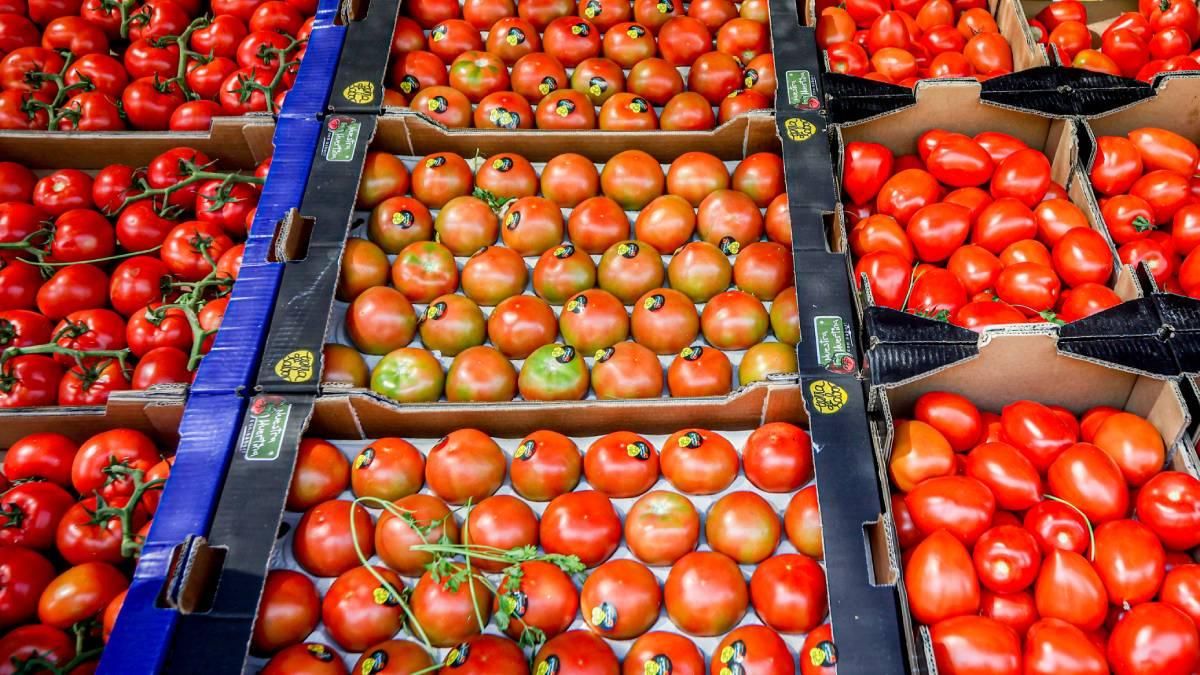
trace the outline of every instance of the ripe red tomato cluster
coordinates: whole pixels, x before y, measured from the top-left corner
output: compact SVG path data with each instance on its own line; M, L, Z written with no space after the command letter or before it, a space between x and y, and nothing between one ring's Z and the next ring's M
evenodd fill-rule
M906 590L913 617L930 628L939 671L1042 674L1059 673L1068 662L1074 674L1193 673L1200 655L1200 639L1195 622L1200 621L1200 568L1188 552L1200 543L1200 480L1182 471L1162 470L1168 454L1159 431L1143 417L1109 407L1095 407L1078 416L1063 408L1022 399L1005 406L999 414L978 410L967 398L950 392L931 392L916 400L911 418L897 424L889 467L893 487L892 505L903 553Z
M151 438L134 429L115 429L97 434L79 444L58 433L35 433L18 440L5 452L0 479L0 605L0 660L6 672L93 672L123 603L136 558L160 501L162 486L170 472L173 459L163 459Z
M1130 131L1126 136L1105 136L1097 139L1097 150L1090 176L1093 186L1098 194L1101 213L1122 262L1128 264L1144 263L1152 273L1159 288L1200 298L1200 254L1194 253L1200 241L1200 182L1194 177L1200 157L1200 149L1190 140L1166 129L1147 127Z
M446 126L502 129L605 130L708 130L747 111L774 107L775 83L766 1L744 0L739 8L732 0L701 0L690 3L685 13L681 0L558 0L520 4L509 0L472 0L461 5L443 0L419 0L403 4L409 16L398 19L392 44L390 83L384 105L407 106Z
M974 77L980 81L1013 72L1012 48L1001 34L985 0L849 0L841 4L825 1L817 3L820 13L816 30L818 46L826 50L831 71L911 87L919 79L949 77Z
M244 240L270 160L260 165L252 177L217 171L204 153L181 147L161 153L142 169L114 163L93 173L64 168L39 178L26 167L9 161L0 165L0 407L63 405L103 405L112 391L146 388L159 383L189 383L201 355L208 351L225 312L228 292L240 268Z
M0 7L0 129L111 131L123 129L207 131L213 117L264 111L276 112L295 77L312 25L317 0L145 0L6 0Z
M1083 211L1069 200L1063 187L1052 180L1048 157L1008 134L990 131L970 136L937 129L922 134L917 143L918 154L895 157L886 146L854 141L845 147L842 188L850 203L846 208L852 227L849 238L857 284L866 275L875 304L941 320L979 331L986 326L1052 320L1069 323L1120 303L1120 298L1108 286L1115 269L1112 248L1102 234L1093 229Z
M745 352L737 369L740 384L764 379L768 373L793 372L799 331L782 160L775 153L752 153L730 172L723 161L703 151L683 154L666 169L647 153L634 149L613 156L602 168L577 153L554 156L540 171L518 153L501 153L484 160L476 171L456 153L435 153L417 161L411 173L401 159L386 153L370 153L359 193L359 208L371 209L366 239L351 238L344 254L339 298L350 302L344 325L349 342L366 354L384 356L370 375L370 387L399 401L437 401L444 392L449 401L509 401L518 393L526 399L582 399L592 387L599 398L661 397L665 383L659 356L677 355L665 374L671 396L727 395L734 385L733 365L725 352ZM332 370L357 386L367 385L367 365L351 350L332 349ZM436 354L454 358L446 374ZM523 360L519 374L512 360Z
M535 431L516 444L511 459L496 441L473 428L452 432L425 453L401 438L383 438L360 447L352 461L330 442L303 440L286 508L304 513L292 534L292 554L301 571L275 568L267 577L252 643L254 654L272 657L263 673L317 672L347 673L341 657L323 639L347 653L362 653L352 672L370 672L363 664L381 654L401 673L435 666L428 649L449 649L442 663L465 675L585 672L603 674L658 672L694 673L755 672L789 675L795 673L792 650L780 635L808 634L801 655L830 641L820 519L814 487L811 442L803 428L777 421L751 432L740 452L722 434L700 428L681 429L656 446L649 438L625 430L598 437L582 452L574 440L552 430ZM709 668L692 637L720 637ZM607 640L632 640L623 669ZM763 493L792 494L782 518ZM819 660L802 657L803 673L825 673ZM322 596L310 576L335 579ZM664 613L675 629L652 630ZM613 500L630 500L623 522ZM751 489L729 490L743 474ZM798 552L779 551L784 537ZM753 566L748 582L738 565ZM711 502L702 521L697 505ZM752 607L758 621L742 621ZM521 647L535 654L531 666Z
M1137 12L1123 12L1109 23L1097 42L1087 25L1088 19L1085 3L1074 0L1055 0L1029 21L1036 40L1056 50L1060 62L1075 67L1119 76L1132 77L1148 82L1161 72L1200 70L1200 52L1192 48L1200 38L1200 15L1195 4L1189 0L1139 0Z

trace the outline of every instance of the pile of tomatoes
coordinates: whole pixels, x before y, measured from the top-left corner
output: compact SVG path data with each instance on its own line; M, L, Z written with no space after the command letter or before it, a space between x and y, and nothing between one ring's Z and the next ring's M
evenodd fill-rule
M317 0L145 0L7 0L0 9L0 129L111 131L124 129L207 131L213 117L262 111L277 112L287 90L293 84L316 11Z
M398 19L392 44L390 80L385 106L407 106L446 126L501 129L606 130L708 130L750 110L773 108L775 92L774 62L771 56L767 1L744 0L740 7L731 0L695 0L685 10L681 0L550 0L517 3L512 0L466 0L460 8L458 0L419 0L402 4L408 15Z
M152 439L133 429L115 429L96 434L79 444L57 433L35 433L18 440L5 452L0 479L0 638L0 663L6 672L92 673L120 611L138 553L160 501L162 487L170 472L172 459L163 459Z
M575 441L555 431L539 430L505 448L473 428L454 431L423 451L404 439L390 437L352 446L307 438L302 442L286 505L291 512L304 512L290 534L290 569L272 569L267 578L252 642L252 653L270 659L262 673L347 673L341 653L360 654L352 672L370 672L371 663L386 662L391 673L433 669L436 653L445 667L461 674L586 673L613 675L623 672L610 641L625 641L624 673L796 673L794 652L798 646L804 673L826 673L818 654L831 656L820 517L816 499L810 438L802 428L774 421L748 434L739 452L725 435L704 429L686 428L656 442L633 432L619 431L594 439L582 454ZM311 577L335 578L322 594Z
M919 136L916 155L895 156L886 146L868 142L849 142L844 150L842 189L850 203L845 207L850 225L849 244L855 259L854 272L858 285L866 276L874 303L977 330L992 325L1045 321L1071 322L1120 303L1120 297L1108 286L1115 272L1113 250L1104 236L1092 228L1085 213L1068 199L1065 189L1051 178L1051 163L1042 152L1007 134L988 130L972 137L935 128Z
M820 14L816 28L817 44L827 52L830 71L911 87L919 79L949 77L974 77L981 81L1013 72L1012 48L999 30L985 0L848 0L842 3L819 0L816 5Z
M1055 0L1039 12L1029 23L1038 42L1048 45L1056 51L1060 62L1075 67L1119 76L1132 77L1148 82L1161 72L1200 70L1200 54L1193 49L1200 36L1200 12L1192 0L1138 0L1138 11L1123 12L1109 23L1097 41L1088 27L1087 4L1076 0Z
M1200 149L1190 140L1166 129L1148 127L1131 130L1126 136L1105 136L1097 138L1097 149L1090 177L1098 197L1102 216L1123 264L1145 263L1161 289L1200 298L1200 254L1194 253L1200 243L1200 182L1194 177L1200 157Z
M1109 407L1092 408L1079 416L1063 408L1020 399L998 413L982 412L958 393L932 392L916 400L911 419L898 422L889 468L893 487L892 505L903 553L905 586L913 618L929 627L939 672L976 672L1050 675L1068 670L1078 674L1193 673L1200 658L1200 568L1188 552L1200 543L1200 480L1187 473L1162 469L1169 455L1159 431L1143 417Z
M411 172L402 159L380 151L368 155L357 206L370 210L366 239L350 238L344 254L338 298L349 303L344 322L346 341L368 355L380 357L369 377L371 388L398 401L484 401L582 399L593 388L598 398L643 398L663 395L664 379L660 357L675 356L664 378L671 396L714 396L728 394L734 385L734 365L724 352L742 352L736 380L740 385L764 379L770 373L795 372L799 329L782 159L769 151L749 155L730 170L719 158L704 152L686 152L665 168L643 150L616 153L602 168L577 153L556 155L539 170L520 154L500 153L483 160L477 168L454 152L438 152L415 161ZM353 348L329 347L325 379L367 386L367 364ZM437 354L452 361L445 373Z
M244 239L270 162L266 160L251 176L219 171L205 154L189 148L174 148L155 157L142 169L114 163L94 172L63 168L40 178L27 168L12 162L0 162L0 407L63 405L102 405L113 391L146 388L156 384L190 382L201 355L209 350L228 303L228 294L240 268Z

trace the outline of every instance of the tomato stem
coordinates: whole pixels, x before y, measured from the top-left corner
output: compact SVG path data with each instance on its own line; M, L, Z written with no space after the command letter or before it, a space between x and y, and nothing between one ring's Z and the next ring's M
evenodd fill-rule
M1064 499L1048 494L1044 494L1044 497L1051 500L1065 505L1077 512L1084 521L1089 535L1089 540L1088 557L1089 561L1094 561L1094 549L1095 545L1094 530L1090 520L1084 512L1072 503Z
M127 477L133 485L133 489L126 504L121 507L112 507L97 493L97 507L93 517L100 522L106 522L114 517L118 519L122 528L122 536L121 553L123 557L130 558L139 554L143 543L138 540L132 526L133 515L143 496L149 490L162 490L166 480L161 478L145 481L145 471L131 467L114 457L110 459L109 465L103 469L108 481L115 481Z

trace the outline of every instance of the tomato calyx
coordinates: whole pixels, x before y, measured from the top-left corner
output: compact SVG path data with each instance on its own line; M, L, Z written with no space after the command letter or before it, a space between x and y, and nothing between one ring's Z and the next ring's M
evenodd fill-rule
M263 63L270 64L279 63L269 84L263 84L257 81L256 76L258 66L252 66L249 72L237 76L238 86L229 91L237 94L238 102L243 104L248 103L256 92L261 92L265 98L266 112L275 114L275 94L285 75L296 68L300 63L299 59L289 60L291 54L305 44L307 40L292 38L286 47L275 47L264 44L260 45L255 57Z
M99 657L103 650L103 645L87 648L87 643L95 638L99 632L100 622L96 617L74 623L70 628L75 640L72 658L59 665L34 649L26 658L12 657L13 675L31 675L36 674L67 675L81 665Z
M1060 326L1065 326L1066 322L1060 318L1057 313L1051 310L1045 310L1038 312L1038 316L1039 316L1048 322Z
M0 528L15 528L19 529L23 525L26 515L23 509L17 503L11 503L6 505L0 505Z

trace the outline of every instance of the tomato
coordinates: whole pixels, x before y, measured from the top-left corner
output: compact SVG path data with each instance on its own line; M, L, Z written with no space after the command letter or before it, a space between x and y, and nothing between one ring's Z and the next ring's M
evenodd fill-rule
M591 375L591 383L598 399L620 399L657 398L662 395L663 383L662 367L656 354L638 343L626 341L597 352Z
M711 51L714 39L706 26L698 19L688 16L676 16L667 20L659 30L658 39L660 56L673 66L690 66L701 54ZM727 54L736 49L731 39L724 50ZM751 53L750 58L758 53ZM742 61L749 61L748 57ZM731 55L740 56L736 53Z
M492 342L501 353L510 358L518 359L527 357L539 347L553 342L558 330L557 321L552 310L545 302L535 297L519 295L508 298L498 303L488 319L487 332Z
M351 466L350 483L355 495L359 497L367 496L390 500L395 500L417 492L423 486L425 463L423 455L408 442L398 438L382 438L369 444L360 451Z
M1133 184L1142 176L1144 164L1140 153L1132 141L1122 137L1102 136L1097 139L1096 155L1090 173L1092 184L1102 195L1111 196L1128 193Z
M517 372L507 357L493 347L478 345L466 349L456 355L447 372L445 385L447 400L455 402L471 402L488 401L497 402L510 401L515 397L517 389Z
M1134 487L1140 486L1160 471L1165 462L1166 452L1161 436L1152 424L1143 418L1130 413L1116 413L1102 422L1096 431L1093 442L1116 462L1129 484Z
M590 446L584 457L584 471L591 486L615 498L633 497L642 494L657 481L659 474L659 463L658 452L648 440L630 432L614 432L600 438Z
M1105 523L1095 530L1094 566L1104 584L1111 602L1118 605L1122 604L1135 605L1150 600L1156 595L1163 581L1165 554L1162 545L1157 538L1146 526L1131 520L1120 520Z
M906 492L910 491L925 479L953 474L956 466L953 450L943 435L927 423L913 420L905 420L896 424L889 468L890 476L897 487Z
M922 623L932 625L941 620L977 612L980 600L980 590L973 563L969 554L961 542L948 532L940 530L930 535L918 544L905 566L905 583L908 590L911 610L914 618Z
M684 80L675 66L660 58L646 58L633 65L626 79L626 87L629 92L644 98L652 104L665 106L660 122L663 129L668 129L675 124L683 125L685 117L693 124L702 125L706 120L710 126L703 128L711 128L715 122L712 107L702 96L693 92L684 93ZM693 102L686 111L672 111L672 103L681 97L686 101Z
M598 195L600 183L599 174L594 163L581 155L570 153L555 155L543 168L540 177L541 192L547 198L563 207L574 207L587 199Z
M748 603L748 587L735 562L724 554L713 552L694 552L686 555L673 565L664 585L664 597L667 614L675 625L691 635L706 636L723 634L737 624L745 613Z
M403 195L385 199L377 204L372 211L368 226L369 238L387 253L392 254L398 253L409 244L433 238L433 220L427 208L417 200Z
M625 304L632 304L645 293L662 285L664 273L661 257L653 247L641 241L629 240L615 243L607 249L601 258L597 269L599 286L614 295Z
M995 498L985 484L972 478L961 476L938 476L919 482L904 498L916 525L925 535L944 528L968 545L972 545L990 525L995 511Z
M455 197L470 194L473 187L473 172L465 160L459 155L449 152L429 154L419 162L411 173L411 190L414 197L430 208L440 208Z
M383 512L374 533L374 549L378 551L379 557L387 566L403 576L418 577L433 559L432 553L411 550L412 546L430 541L438 541L444 538L453 543L459 540L459 527L447 505L440 498L424 494L410 494L394 501L394 505L398 510L409 514L412 520L396 517L389 509Z
M1103 583L1091 564L1077 553L1055 549L1047 553L1035 587L1035 596L1038 612L1042 617L1059 618L1085 630L1094 630L1102 625L1107 614L1108 601Z
M658 354L669 354L683 349L694 340L699 332L700 319L692 302L681 293L672 289L658 288L647 292L635 302L632 319L632 332L635 340ZM714 316L725 311L715 307ZM742 294L752 302L757 302L747 295Z
M76 652L74 641L63 629L42 624L30 624L14 628L0 639L0 656L3 660L5 674L21 672L23 663L32 668L42 667L39 662L47 664L52 667L66 665L74 659Z
M749 348L744 355L741 363L738 368L738 381L741 386L745 386L755 382L768 380L771 375L778 374L794 374L798 372L796 350L790 345L778 342L762 342Z
M1167 571L1161 588L1160 597L1161 601L1179 609L1195 620L1200 614L1200 604L1197 596L1200 568L1191 562L1190 561Z
M98 489L104 498L130 494L133 490L132 480L127 477L110 476L105 470L111 462L117 462L131 469L145 471L160 461L159 453L150 438L140 432L129 429L115 429L96 434L84 442L75 456L71 472L72 484L78 494L90 494Z
M571 296L564 305L559 324L565 343L584 353L593 354L627 338L629 329L629 318L621 301L607 291L599 289L589 289Z
M600 254L612 245L629 238L630 232L630 225L624 210L618 203L608 196L589 197L576 206L569 216L567 224L568 235L574 246L587 253Z
M539 538L546 552L568 555L577 555L586 566L592 567L608 559L616 549L620 540L622 526L610 499L602 493L590 490L562 494L554 498L543 513L540 523Z
M515 453L510 474L514 490L524 498L536 501L547 501L572 490L578 484L582 468L582 460L578 448L573 441L559 433L550 431L537 431L525 437Z
M1036 578L1041 558L1038 540L1027 530L1015 525L1001 525L987 530L979 539L974 548L973 557L981 584L998 593L1014 593L1028 588Z
M1197 526L1200 522L1200 509L1193 497L1200 493L1200 481L1185 473L1174 471L1165 471L1149 479L1137 493L1135 506L1138 520L1149 528L1167 548L1174 550L1190 549L1200 542Z
M588 631L572 630L561 634L547 641L537 652L531 668L533 672L556 672L565 675L619 675L620 671L619 661L604 639Z
M396 634L403 625L405 616L400 598L392 594L401 592L404 587L398 575L384 567L355 566L340 574L325 593L321 605L321 620L337 644L349 651L359 652ZM390 588L380 582L380 578L386 580ZM416 605L415 595L411 602Z
M31 478L40 478L64 487L71 487L70 472L73 459L78 449L78 444L67 437L53 432L38 432L21 437L9 447L3 460L2 473L10 481L18 481Z
M1111 250L1100 234L1091 229L1075 228L1063 235L1052 249L1052 258L1055 270L1068 287L1077 287L1086 283L1097 283L1106 285L1112 273L1113 264Z
M1020 638L1011 628L997 621L985 617L959 616L940 621L930 627L930 633L935 661L940 672L966 673L975 672L1004 673L1020 673L1022 657Z
M545 96L558 90L564 90L568 84L568 76L561 63L551 55L539 52L524 55L512 66L511 83L513 91L522 95L531 103L540 103Z
M452 504L462 504L470 500L476 502L495 492L502 482L505 474L505 461L503 453L492 439L478 430L462 429L451 433L441 440L429 451L425 469L425 480L437 495Z
M1039 471L1044 472L1047 468L1059 455L1076 441L1071 429L1048 407L1032 401L1018 401L1004 407L1001 416L1005 437L1030 460Z
M112 599L127 588L129 580L116 568L104 562L86 562L66 570L47 585L38 602L38 617L42 623L58 628L67 628L76 623L97 616Z
M754 564L770 556L778 544L781 529L778 517L768 502L754 492L741 491L726 494L711 506L706 517L706 539L713 550L726 554L741 564Z
M1146 603L1132 608L1117 622L1110 635L1108 646L1108 661L1116 673L1186 673L1195 667L1196 660L1200 654L1200 637L1195 626L1182 611L1163 603Z
M421 241L410 244L403 249L392 264L391 273L392 284L409 300L418 303L429 303L439 296L454 292L458 286L459 277L453 254L444 246L439 243L427 241Z
M599 566L589 574L582 587L580 594L580 606L585 623L595 632L611 639L627 639L640 636L658 619L662 596L657 579L643 564L630 560L613 560Z
M374 525L370 515L365 508L344 500L330 500L319 504L306 511L296 526L292 548L297 561L305 571L316 576L329 577L338 576L360 564L355 550L370 558L374 551L373 541ZM353 538L350 531L352 517L355 529Z
M668 276L672 289L682 293L695 303L704 303L725 290L730 286L733 270L726 255L713 244L701 241L687 243L674 253L668 268Z
M294 511L304 511L313 507L322 502L335 498L349 486L350 472L350 463L338 448L329 442L310 438L301 439L297 453L296 467L293 471L286 502L286 509Z
M537 545L538 527L537 517L525 502L509 495L495 495L482 500L470 510L466 525L463 530L463 542L497 550L509 550L520 547ZM472 564L488 572L501 572L508 564L484 559L473 560Z
M385 667L397 668L402 672L406 671L413 672L433 666L433 661L426 650L415 642L397 639L391 639L368 648L359 658L351 672L361 673L368 672L373 668L378 668L381 664Z
M482 344L485 340L486 326L482 312L472 300L461 295L445 295L434 299L427 308L418 327L422 343L426 349L439 352L445 356L453 356L467 348Z
M731 484L737 475L739 458L732 445L721 435L702 429L686 429L677 432L667 439L662 450L662 470L664 475L676 489L689 494L714 494L723 490Z
M658 672L670 672L682 675L704 675L704 660L699 650L691 640L679 634L663 631L652 631L641 636L633 643L624 659L623 675L642 675L646 672L653 672L653 668L659 668Z
M544 29L542 39L544 51L558 60L564 67L573 68L588 58L598 56L601 50L601 32L588 20L578 17L563 17L553 19Z
M695 345L684 348L668 367L667 374L668 389L673 397L721 396L729 393L732 389L732 366L727 356L722 352L714 348Z
M1043 496L1041 480L1035 467L1027 458L1009 444L1001 442L988 442L978 446L966 456L965 473L987 485L994 495L1000 508L1015 511L1023 511L1040 502Z
M123 526L121 520L115 516L100 519L95 515L99 505L97 498L88 497L71 507L59 522L55 538L56 547L68 563L77 565L84 562L97 561L116 565L125 561L122 550ZM136 508L132 511L129 524L132 529L140 528L147 521L147 514L142 508ZM128 497L120 496L112 499L109 505L119 508L127 505Z
M45 558L35 551L17 546L7 546L0 549L0 577L5 580L4 588L0 590L0 626L9 629L32 619L36 613L40 596L56 576L54 566Z
M756 611L765 624L778 631L785 633L800 633L810 631L823 621L827 613L826 583L824 570L809 557L798 554L783 554L769 558L755 569L750 582L751 599Z
M603 53L605 57L611 59L623 68L628 69L633 67L638 61L655 56L657 46L654 36L648 28L642 24L622 21L604 32L603 43Z
M1097 524L1125 517L1129 508L1129 494L1119 467L1113 460L1096 446L1084 443L1077 443L1066 450L1051 464L1047 472L1047 484L1050 492L1064 499L1082 511L1090 521Z
M346 313L346 331L352 343L360 350L369 354L385 354L408 345L416 333L417 319L411 304L400 291L384 286L375 286L365 290L354 299Z
M312 632L320 618L321 601L313 582L305 575L291 570L273 569L268 572L265 580L255 623L251 646L255 653L270 654L290 645L299 643Z
M861 257L855 265L854 274L856 284L861 290L864 276L869 287L873 304L900 310L909 290L912 270L908 261L896 254L884 251L876 251Z
M794 675L795 671L791 653L783 639L774 631L767 627L755 625L748 625L739 628L726 635L716 649L710 671L711 675L719 675L723 672L730 671L730 667L743 668L742 672L769 672L781 675Z
M506 575L499 586L501 593L495 597L493 612L506 614L512 619L504 631L514 638L519 638L527 628L541 630L550 638L563 632L571 625L579 606L579 595L569 577L555 565L542 561L530 561L519 564L520 576Z
M6 362L0 375L0 408L53 405L62 375L62 367L49 357L38 355L26 355L13 358Z
M265 675L289 675L297 673L308 675L346 675L348 671L340 656L330 648L321 643L301 643L287 647L272 657L261 672Z

